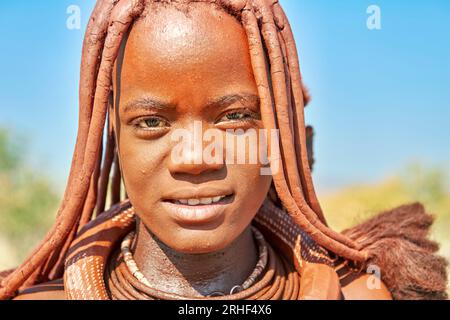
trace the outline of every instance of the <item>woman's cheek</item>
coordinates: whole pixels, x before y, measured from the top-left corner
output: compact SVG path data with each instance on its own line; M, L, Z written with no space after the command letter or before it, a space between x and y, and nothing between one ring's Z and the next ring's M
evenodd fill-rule
M146 141L133 141L124 139L119 146L119 156L121 160L122 174L125 181L125 185L144 193L155 181L151 180L158 177L158 171L163 165L165 152L161 148L161 146L156 145L152 142Z
M261 165L241 165L236 167L235 168L233 174L236 179L237 192L239 195L239 207L244 209L254 214L260 207L268 194L272 180L272 176L262 175L261 172Z

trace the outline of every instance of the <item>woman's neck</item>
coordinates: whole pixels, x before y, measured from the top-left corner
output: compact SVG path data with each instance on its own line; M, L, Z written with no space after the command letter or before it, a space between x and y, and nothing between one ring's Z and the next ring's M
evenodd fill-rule
M138 220L136 240L134 247L134 258L140 270L151 284L153 288L164 292L195 297L206 296L218 292L228 294L234 286L242 284L255 268L258 253L250 226L228 247L218 252L206 254L188 254L177 252L165 245L144 226L142 222Z

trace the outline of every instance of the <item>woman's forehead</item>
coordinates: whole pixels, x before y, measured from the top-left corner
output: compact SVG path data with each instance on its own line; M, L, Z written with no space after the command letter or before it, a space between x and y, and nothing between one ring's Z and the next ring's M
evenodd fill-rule
M143 17L136 22L130 32L127 49L139 51L151 51L166 56L175 57L180 54L195 56L199 61L203 55L213 52L221 53L225 51L229 53L233 50L248 50L244 28L234 17L210 4L194 2L188 5L189 11L181 10L173 5L164 5L153 3Z
M221 10L215 9L212 5L203 3L191 4L188 13L172 6L155 6L158 8L148 12L143 18L136 22L130 32L124 48L123 56L119 55L118 61L121 65L122 90L135 90L146 86L156 90L160 87L163 92L175 86L190 85L218 88L226 84L245 85L252 88L254 80L247 38L245 30L236 18Z

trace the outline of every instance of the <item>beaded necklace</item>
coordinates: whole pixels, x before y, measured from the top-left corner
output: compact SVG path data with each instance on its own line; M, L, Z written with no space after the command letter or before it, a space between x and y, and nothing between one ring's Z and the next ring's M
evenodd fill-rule
M164 292L151 288L151 284L142 273L135 262L130 248L135 236L135 232L130 232L124 239L121 244L121 250L114 256L109 265L107 282L109 287L110 294L112 299L121 300L129 300L140 299L151 300L155 299L162 300L181 300L210 299L214 300L218 299L225 300L262 299L262 300L287 298L294 299L298 296L299 279L298 274L285 260L277 255L265 240L263 235L254 227L252 227L253 234L258 247L259 257L258 261L252 273L242 284L234 286L230 291L228 295L223 292L214 292L205 297L186 297L175 294Z

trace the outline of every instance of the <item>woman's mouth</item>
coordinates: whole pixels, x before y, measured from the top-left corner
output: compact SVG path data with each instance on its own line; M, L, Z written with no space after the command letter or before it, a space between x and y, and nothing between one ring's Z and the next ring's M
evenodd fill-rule
M223 215L227 206L234 201L234 194L229 195L221 195L205 197L185 198L169 199L162 201L163 205L171 216L180 223L199 225L209 223L217 220Z
M222 199L226 198L227 196L223 195L225 196L210 197L206 198L194 199L179 199L171 201L175 204L186 205L190 206L207 205L219 203Z

